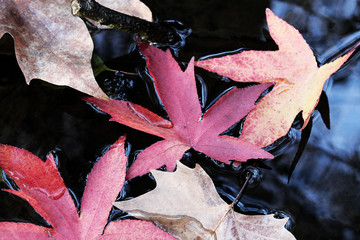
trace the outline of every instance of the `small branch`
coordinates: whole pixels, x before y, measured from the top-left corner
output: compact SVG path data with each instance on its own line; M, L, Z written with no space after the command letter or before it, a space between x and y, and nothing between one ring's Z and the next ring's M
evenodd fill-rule
M139 36L143 40L152 42L157 43L170 44L174 44L182 39L181 38L174 29L165 23L151 22L132 16L127 15L113 10L103 6L98 3L94 0L73 0L71 6L73 15L94 20L103 25L106 25L119 30L135 34Z

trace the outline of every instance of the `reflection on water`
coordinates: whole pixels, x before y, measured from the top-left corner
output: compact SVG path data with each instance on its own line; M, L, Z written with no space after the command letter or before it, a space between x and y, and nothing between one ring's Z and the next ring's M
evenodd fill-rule
M360 232L360 227L358 223L360 216L359 194L360 172L359 166L360 146L360 124L358 120L360 116L360 67L358 51L341 71L334 75L332 86L327 89L330 107L331 125L331 130L327 130L319 118L315 122L310 140L303 156L295 171L290 183L287 187L283 178L280 185L286 189L282 196L275 197L272 202L282 202L286 209L293 213L296 222L295 235L302 239L358 239ZM310 45L321 55L320 62L324 62L327 58L343 52L360 39L360 30L359 23L360 18L358 1L328 1L328 5L321 1L312 1L298 5L281 1L273 1L272 7L274 11L291 23L298 27ZM291 149L274 162L274 166L281 171L287 168L286 164L291 158ZM278 192L279 188L269 186L270 191Z
M318 145L322 147L325 151L334 152L334 150L339 157L348 158L360 153L360 124L358 124L360 117L360 83L359 79L360 73L360 62L354 62L353 67L344 71L350 71L350 76L346 78L346 81L340 81L333 86L333 88L328 91L329 101L331 108L331 119L333 123L331 130L331 137L327 138L320 137L322 134L320 129L313 133L317 139Z
M263 163L273 169L261 168L262 181L247 189L236 209L248 213L266 214L277 212L279 216L291 216L290 228L298 239L358 239L360 235L360 90L360 55L358 50L345 67L333 76L332 81L326 88L330 104L331 130L327 130L319 117L315 119L312 134L304 153L292 176L290 184L287 184L287 174L299 140L299 133L296 129L291 132L290 139L295 139L294 143L284 140L277 152L277 158ZM86 177L96 159L106 147L126 131L131 147L130 159L133 159L137 152L155 142L157 138L108 121L108 117L94 111L80 99L83 95L73 90L56 88L35 80L27 87L11 52L1 51L1 66L12 71L1 72L0 85L0 142L26 148L44 159L48 151L58 148L60 173L76 199L81 199ZM178 60L186 63L192 55L197 58L212 54L243 48L274 50L277 46L262 33L265 26L264 15L266 7L270 7L274 12L299 30L317 55L319 63L323 64L344 52L360 39L360 3L356 0L251 0L197 0L174 1L144 0L159 20L173 19L181 22L193 31L179 52ZM108 63L111 68L131 72L141 72L140 56L134 51L135 39L132 35L117 32L103 37L100 33L94 35L96 53L106 60L117 58ZM242 169L221 164L193 151L189 151L182 160L189 165L199 162L212 177L221 196L230 201L236 196L243 182ZM240 85L196 68L200 100L203 109L207 109L218 96L231 86ZM45 224L24 202L8 194L0 193L0 220L22 220ZM137 91L128 92L130 99L143 97L136 102L152 109L159 109L156 95L150 95L153 91L150 80L143 76L131 78ZM120 198L128 198L146 192L156 186L149 176L126 183ZM128 217L122 213L112 210L111 219ZM16 210L11 215L6 209ZM105 78L99 77L100 86Z

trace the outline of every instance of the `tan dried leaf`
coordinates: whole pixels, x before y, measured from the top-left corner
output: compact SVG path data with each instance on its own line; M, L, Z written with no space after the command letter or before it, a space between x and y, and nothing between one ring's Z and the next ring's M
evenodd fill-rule
M81 19L71 15L71 0L58 0L48 1L42 0L32 1L0 0L0 37L7 32L13 36L15 43L15 50L18 63L25 77L27 83L36 78L58 85L66 85L93 96L105 99L109 99L98 85L94 77L90 62L93 49L93 44L91 38L85 25Z
M122 13L140 18L148 21L152 21L152 13L150 9L143 3L139 0L97 0L98 3L106 7Z
M138 210L136 210L131 212L132 216L133 216L141 220L151 221L158 227L168 233L182 240L201 239L212 239L216 238L213 231L205 229L201 222L194 218L189 216L183 215L174 215L176 216L159 214L150 213Z
M165 172L154 170L151 171L157 182L157 187L152 191L131 200L116 202L114 204L117 208L121 209L141 219L150 220L170 233L181 239L197 239L199 235L203 239L216 239L220 240L235 239L277 239L282 240L291 239L295 239L293 235L283 227L289 219L276 219L271 215L262 215L252 216L241 214L236 212L223 200L219 196L211 179L202 168L198 164L193 170L178 162L176 172ZM189 221L185 228L186 229L192 228L192 236L187 235L183 237L181 228L184 229L184 218L188 217L198 221ZM172 223L174 218L182 219L181 224L177 225ZM203 238L209 232L214 233L209 237Z

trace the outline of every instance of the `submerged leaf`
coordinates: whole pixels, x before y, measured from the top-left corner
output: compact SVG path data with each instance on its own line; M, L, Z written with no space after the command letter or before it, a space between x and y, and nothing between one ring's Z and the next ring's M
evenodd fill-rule
M205 228L204 227L201 222L194 218L189 216L183 215L167 215L152 213L145 212L140 210L131 211L131 215L139 219L153 222L155 225L164 230L173 236L178 238L182 240L186 240L197 239L213 239L214 235L214 232Z
M91 61L91 63L93 70L94 76L98 76L101 73L105 71L109 71L116 72L116 70L111 69L107 67L100 57L97 55L93 54Z

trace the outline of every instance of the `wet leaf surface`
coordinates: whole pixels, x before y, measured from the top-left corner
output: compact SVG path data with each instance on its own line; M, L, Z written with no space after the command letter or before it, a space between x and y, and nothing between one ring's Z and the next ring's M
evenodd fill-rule
M3 169L15 182L20 190L5 190L26 200L52 227L47 228L30 223L8 222L0 222L1 239L28 239L32 240L49 239L109 239L113 238L120 239L132 238L137 239L175 239L148 222L131 220L112 222L105 228L109 213L112 207L112 202L116 197L121 189L125 180L126 160L124 149L125 138L122 137L103 155L95 165L88 177L81 205L80 218L72 199L56 167L54 157L51 153L45 162L26 150L7 145L0 145L0 165ZM132 235L131 229L135 228L143 230ZM98 179L102 179L101 183Z
M329 98L332 130L328 131L315 111L312 134L301 160L297 166L289 184L287 184L288 171L300 136L294 128L280 145L274 146L282 150L276 151L277 159L263 163L273 169L261 169L263 178L256 188L248 188L236 209L245 213L266 214L277 212L290 217L289 225L297 239L312 239L316 240L335 239L357 240L360 233L358 223L359 211L359 137L360 133L358 104L360 100L358 52L353 58L324 85ZM86 177L94 163L94 156L98 156L122 134L128 133L130 163L137 152L161 139L108 121L108 117L94 111L81 100L83 95L70 89L63 90L35 79L27 86L13 54L12 48L3 48L11 44L3 44L4 36L0 41L1 56L0 97L0 142L27 149L44 159L47 153L52 150L57 157L62 178L76 199L81 199ZM310 1L284 0L244 1L231 0L227 2L202 0L181 2L175 1L143 0L154 12L155 19L163 20L170 19L180 20L193 30L185 45L179 52L178 60L186 62L193 56L201 56L242 47L259 50L276 50L276 45L270 38L264 39L263 31L266 26L264 11L268 6L280 17L299 30L307 41L322 56L317 56L321 65L343 54L359 37L359 9L357 0L333 1L322 0ZM131 71L136 68L143 69L133 60L135 42L133 36L116 31L102 31L96 35L100 55L112 69ZM201 154L187 152L181 160L191 166L198 161L212 178L221 197L230 203L242 185L240 170L235 171L232 167L213 161ZM26 221L46 226L26 202L9 193L0 192L0 221ZM238 84L196 69L196 76L202 108L206 109L217 96L228 88ZM161 115L157 110L161 108L156 103L157 96L148 93L144 79L138 77L135 81L136 96L138 103ZM122 192L123 197L137 196L154 188L155 183L146 175L125 183L126 191ZM127 215L118 210L113 210L110 219L124 219ZM105 32L114 33L111 37L102 38ZM111 89L114 96L123 94ZM100 85L104 79L101 75L98 79ZM129 48L124 48L124 43L129 44Z
M9 33L14 37L16 55L18 62L28 84L35 78L44 80L52 84L69 86L85 93L102 98L107 99L107 97L98 85L93 75L90 63L91 56L93 48L93 44L83 21L79 18L72 16L70 9L70 1L62 0L54 1L50 4L45 1L2 1L0 12L0 34L1 38L5 33Z
M275 83L273 90L258 103L256 107L246 118L241 134L240 138L259 147L266 147L287 134L296 116L301 112L304 123L301 129L305 128L320 98L325 81L344 64L354 51L358 44L349 52L331 62L318 67L313 52L300 33L293 27L278 17L270 10L270 9L266 9L266 15L270 34L272 38L278 46L279 50L273 51L258 51L250 50L230 55L202 60L197 61L195 65L227 77L235 81L244 82L271 82Z
M155 189L143 195L133 199L125 201L115 202L114 205L118 208L125 211L138 218L153 221L169 231L177 234L175 236L181 239L196 239L196 236L202 236L206 239L215 239L219 240L234 239L295 239L293 235L283 227L288 219L276 219L271 215L266 215L248 216L235 212L230 205L220 198L211 179L202 168L198 164L193 170L178 162L176 171L172 173L153 170L150 172L154 175L157 185ZM185 236L182 236L184 227L183 222L186 222L185 229L192 229L191 233L185 231ZM174 224L174 219L177 219L178 224ZM189 223L192 227L186 226Z
M86 101L92 103L112 116L111 121L116 121L128 126L160 137L164 139L152 145L137 155L137 159L130 168L127 174L128 179L148 173L150 169L156 169L166 164L167 171L173 171L176 165L176 161L182 158L184 152L192 148L224 163L230 163L229 160L244 161L251 158L271 158L272 155L246 142L233 137L223 135L218 136L246 115L254 107L254 103L261 93L272 85L268 83L242 89L233 88L218 100L206 113L202 114L196 89L193 62L191 61L185 71L182 70L169 51L164 52L154 47L142 44L142 52L147 58L147 64L149 71L153 78L158 95L171 121L167 120L140 106L126 101L114 100L109 101L93 98L87 98Z

